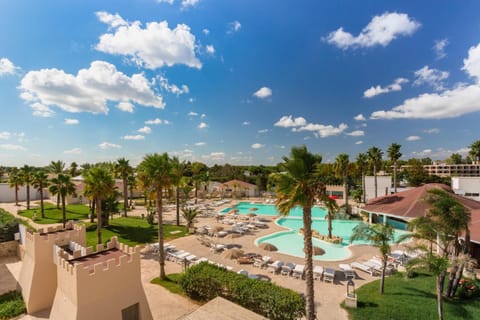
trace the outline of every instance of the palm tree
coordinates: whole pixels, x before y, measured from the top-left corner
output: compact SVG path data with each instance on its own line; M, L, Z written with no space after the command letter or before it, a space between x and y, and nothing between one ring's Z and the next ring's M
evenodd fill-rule
M178 158L179 157L174 157L170 160L172 160L172 185L175 186L176 197L176 225L179 226L180 222L180 190L183 180L184 175L187 167L185 161L180 162Z
M76 177L78 174L78 164L75 162L73 162L70 164L69 173L72 177Z
M61 173L56 177L51 179L51 184L49 188L51 194L59 196L61 200L62 208L62 220L63 226L65 229L66 221L66 203L65 198L69 195L75 195L76 188L72 181L71 176Z
M383 267L382 267L380 287L380 294L384 294L384 287L385 273L387 265L388 257L391 251L390 243L394 242L394 230L392 226L386 223L380 224L369 225L364 223L361 223L354 228L352 234L350 238L350 242L357 240L365 240L371 242L371 244L379 249L381 254Z
M19 188L22 184L22 180L20 176L20 174L18 168L16 168L16 167L12 169L9 175L9 184L10 188L14 188L15 194L15 205L18 206L18 194Z
M328 198L324 201L325 206L327 210L328 230L328 238L331 239L332 237L332 221L335 217L335 213L337 212L339 208L337 203L334 199Z
M348 186L349 164L350 166L349 159L349 155L344 153L343 153L341 154L340 154L336 157L334 165L334 169L337 175L343 178L344 190L345 208L347 213L349 213L350 212L348 204L348 194L349 190Z
M89 170L85 176L84 175L84 180L86 187L93 196L95 200L96 211L97 215L97 243L100 244L102 243L102 200L109 198L114 192L115 188L115 183L114 178L111 171L104 166L96 166Z
M43 192L44 188L48 188L49 184L49 181L48 176L43 170L39 170L34 173L32 182L33 182L34 189L35 188L39 191L40 195L40 199L41 217L45 219L44 210L44 201Z
M380 167L382 159L383 153L380 149L374 146L370 148L369 148L367 152L369 160L369 161L373 167L374 181L375 198L378 197L377 178L377 169Z
M133 193L135 189L137 186L137 180L135 176L135 175L131 174L133 175L129 175L127 179L127 183L130 195L130 203L133 203Z
M470 151L469 153L470 155L476 163L479 163L480 161L480 140L477 140L470 145Z
M30 185L32 184L34 171L34 167L28 166L29 165L24 165L20 170L20 176L22 180L22 184L26 184L26 196L27 210L31 209L30 208Z
M197 215L201 213L197 208L189 207L185 208L182 208L182 215L183 217L186 221L186 226L189 231L193 226L194 221Z
M363 203L366 203L366 197L365 174L368 164L368 155L364 153L360 153L357 155L356 162L358 167L361 171L362 181L362 199Z
M311 226L312 222L311 211L316 199L324 186L317 177L315 173L322 159L320 155L314 155L308 152L305 146L299 147L292 147L290 157L283 157L284 162L280 164L281 168L283 172L275 174L272 177L275 183L275 188L277 195L277 199L275 203L281 215L288 215L291 209L297 206L303 207L303 217L305 264L306 292L306 319L311 320L315 319L314 293L312 247L312 231Z
M121 177L123 186L124 210L123 208L125 218L127 216L128 198L128 178L133 172L133 168L130 166L129 161L124 158L119 158L121 159L118 159L115 165L115 172Z
M389 157L393 165L393 179L394 193L397 193L397 162L403 154L400 151L401 145L396 143L392 143L387 150L388 157Z
M203 179L202 173L207 169L206 165L200 162L195 162L191 164L192 178L193 182L194 180L195 192L195 204L197 204L198 192L198 188L200 183Z
M150 177L150 182L156 193L156 209L158 217L158 238L160 251L159 252L160 278L165 280L165 254L163 248L164 239L163 232L163 212L162 207L163 195L163 191L168 189L171 184L172 179L171 175L172 169L172 162L167 153L159 154L155 153L146 155L139 167L146 175Z
M51 161L47 168L48 172L52 173L56 175L57 178L59 176L57 175L64 173L65 169L65 164L63 161L59 160L57 161ZM61 208L60 207L60 194L57 194L57 209Z

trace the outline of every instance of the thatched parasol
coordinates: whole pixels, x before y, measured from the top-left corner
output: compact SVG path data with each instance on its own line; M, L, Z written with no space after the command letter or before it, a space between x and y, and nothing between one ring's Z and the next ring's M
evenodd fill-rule
M262 243L258 246L262 249L268 251L276 251L278 250L277 247L272 244L268 243Z
M232 248L232 249L227 250L221 255L225 258L228 259L236 259L240 257L244 254L244 251L236 248Z
M313 250L313 255L316 256L320 256L325 254L325 250L323 248L316 246L314 246L312 252Z

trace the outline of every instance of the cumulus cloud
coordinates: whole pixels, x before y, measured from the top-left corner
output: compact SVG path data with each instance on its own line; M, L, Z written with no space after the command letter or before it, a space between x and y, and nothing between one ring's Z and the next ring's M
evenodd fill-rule
M149 134L153 131L152 130L150 127L146 126L143 127L137 130L137 132L145 134Z
M259 143L255 143L251 145L251 148L255 149L259 149L264 147L264 145Z
M126 135L122 137L122 139L127 140L143 140L146 138L142 135Z
M204 28L203 30L202 28L202 33L206 34L204 35L209 35L210 34L210 30L206 28Z
M158 118L154 118L156 119L153 119L145 121L145 124L150 125L152 125L169 124L171 123L167 120L163 120Z
M2 131L4 132L0 132L0 140L9 140L11 136L11 133L7 131Z
M270 88L266 87L261 87L261 88L257 90L257 91L253 93L253 97L254 96L261 99L265 99L271 96L272 95L272 91Z
M363 144L363 141L359 140L361 141L356 141L355 144L358 145Z
M194 7L198 4L199 0L182 0L181 5L182 8L185 9L189 7Z
M412 135L414 136L409 136L404 140L409 141L417 141L421 139L419 136L418 136Z
M204 142L197 142L196 141L195 146L203 146L207 144Z
M351 136L357 137L362 136L364 136L364 131L360 130L356 130L349 133L346 133L346 135Z
M81 148L74 148L72 149L63 151L64 154L81 154L82 151Z
M234 33L240 30L242 26L240 22L236 20L230 23L229 22L227 33Z
M158 76L159 83L160 87L168 92L172 93L178 96L182 94L188 94L189 92L189 88L187 85L183 84L179 87L177 85L173 84L169 84L168 79L162 76Z
M280 120L275 123L274 126L277 126L286 128L303 126L307 124L307 123L306 119L302 117L292 118L292 115L288 115L290 116L284 116L280 118Z
M69 74L60 69L44 69L28 72L21 81L20 88L22 92L20 97L30 103L35 115L42 116L51 116L53 112L50 106L56 106L67 112L108 113L107 101L132 102L142 105L158 108L164 108L163 98L152 90L148 81L143 74L135 74L130 77L117 70L115 66L107 62L101 61L93 61L88 69L80 69L76 75Z
M68 125L75 125L79 124L79 120L77 119L66 118L65 120L64 118L64 123Z
M382 87L379 85L370 87L369 89L365 90L363 96L366 98L371 98L375 96L393 91L401 91L402 89L402 84L408 83L408 79L402 78L396 78L393 83L386 86L387 87Z
M215 161L223 161L225 157L225 153L223 152L213 152L207 155L202 155L202 158L205 159Z
M249 121L245 121L241 124L244 126L247 126L251 124Z
M0 149L8 151L25 151L28 150L24 147L20 145L10 144L0 144Z
M201 122L198 126L199 130L200 129L208 128L208 126L205 122Z
M203 65L195 55L195 37L190 31L190 26L183 24L178 24L174 29L170 29L167 21L157 22L149 22L143 29L141 21L128 22L122 19L118 14L114 15L103 11L95 13L99 20L109 26L110 33L106 33L100 36L99 41L95 48L102 52L117 55L127 56L136 64L150 69L154 69L165 66L172 66L176 64L183 64L191 67L200 69ZM183 1L190 3L194 1Z
M449 44L448 39L444 38L446 39L436 40L434 45L433 48L437 60L439 60L444 58L448 55L445 52L445 47Z
M387 12L381 15L373 17L367 26L363 28L359 35L355 36L348 32L345 32L342 27L331 33L324 39L329 43L334 45L341 49L364 47L366 48L380 45L384 47L399 36L406 36L411 35L419 28L421 24L411 18L407 14L401 13L391 13Z
M360 121L366 121L366 119L363 114L359 114L353 118L355 119L353 120Z
M414 72L416 79L413 83L414 86L419 86L425 84L432 86L435 90L439 91L444 89L443 85L443 81L449 77L449 72L437 70L438 69L432 69L426 66Z
M269 129L262 129L257 131L259 132L257 133L265 133L269 132Z
M7 75L11 75L15 74L15 73L18 68L7 58L0 58L0 76Z
M121 102L117 104L117 108L121 110L122 111L132 113L134 112L134 106L129 102Z
M121 147L120 145L112 143L107 142L103 142L98 145L101 149L120 149Z
M392 108L391 110L381 110L373 112L370 117L372 119L397 119L401 118L408 119L438 119L458 117L466 114L480 111L480 43L475 47L471 47L468 52L468 57L462 61L465 63L462 69L475 81L471 84L462 84L452 89L447 89L437 93L427 93L405 100L402 104Z
M430 128L432 129L428 129L424 130L425 133L432 134L438 134L440 131L440 129L436 128Z
M331 136L335 136L340 134L345 131L348 127L349 126L343 123L342 123L337 127L336 127L332 125L327 125L310 123L306 125L301 127L291 129L295 132L306 131L314 132L315 136L323 138Z
M215 49L213 45L206 45L206 52L209 54L214 55L215 53Z

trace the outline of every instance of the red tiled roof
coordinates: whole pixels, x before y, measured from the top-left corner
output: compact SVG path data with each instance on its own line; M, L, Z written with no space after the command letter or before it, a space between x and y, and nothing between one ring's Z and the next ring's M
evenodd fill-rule
M424 200L431 189L442 189L452 194L451 195L471 212L471 221L470 226L471 240L480 243L480 202L456 195L452 192L451 188L443 184L427 184L416 188L390 195L375 198L370 201L363 210L378 213L384 213L388 215L395 216L409 220L410 219L420 217L425 215L426 210L430 209L431 205Z
M224 183L224 185L226 185L230 187L233 187L235 184L241 187L255 188L256 186L256 185L248 183L244 181L234 179L234 180L229 181Z

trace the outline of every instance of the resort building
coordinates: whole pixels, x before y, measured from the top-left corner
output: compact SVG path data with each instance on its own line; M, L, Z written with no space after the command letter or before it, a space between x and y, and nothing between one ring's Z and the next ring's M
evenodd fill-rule
M105 246L101 244L97 246L95 253L91 247L85 247L85 226L74 225L70 222L65 228L51 228L34 233L23 230L24 237L22 241L24 249L24 259L20 274L19 285L29 314L51 308L49 319L74 320L93 319L144 320L151 320L152 316L140 278L140 247L132 248L122 244L114 236Z
M259 196L258 186L239 180L232 180L222 184L221 192L227 197L235 196L236 197L255 197Z
M378 197L390 194L390 190L392 186L392 178L390 175L386 176L383 176L377 175L377 195ZM370 199L371 199L375 198L375 180L374 176L365 176L365 194L367 203Z
M451 177L451 183L452 189L455 194L460 195L464 197L478 201L480 201L480 177Z
M480 177L480 164L453 164L439 163L435 163L431 165L423 165L423 167L429 175L435 175L441 177L450 177L454 176L467 177ZM403 170L408 168L408 165L404 165L399 169Z
M84 178L81 176L77 176L72 178L72 181L75 186L75 195L67 195L66 198L66 203L69 204L83 204L88 203L88 199L84 197L84 192L86 184L85 185ZM123 192L123 181L120 179L115 179L115 189L121 193ZM52 201L56 201L57 197L52 195L51 200Z

